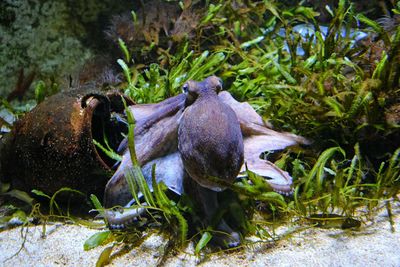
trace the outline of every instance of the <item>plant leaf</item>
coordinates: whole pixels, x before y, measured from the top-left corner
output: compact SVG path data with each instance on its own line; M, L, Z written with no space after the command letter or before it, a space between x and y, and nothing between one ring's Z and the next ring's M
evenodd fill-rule
M195 254L198 255L201 250L207 245L212 238L212 234L209 232L204 232L201 238L197 244L195 250Z
M110 262L110 256L112 252L114 246L109 246L111 247L108 247L103 250L96 263L96 267L102 267L106 265Z
M29 205L33 205L32 204L34 200L33 198L29 196L26 192L20 190L14 189L6 193L3 194L6 195L16 198L25 202L29 204Z
M102 231L104 232L99 232L94 234L88 238L85 242L83 246L85 251L95 248L101 245L106 244L106 242L109 238L109 241L111 241L110 236L112 234L111 231Z

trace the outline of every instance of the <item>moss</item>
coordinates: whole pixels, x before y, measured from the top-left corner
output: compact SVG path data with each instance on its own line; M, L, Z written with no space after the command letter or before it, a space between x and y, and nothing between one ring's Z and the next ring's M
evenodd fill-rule
M2 78L0 81L0 91L4 95L14 89L18 75L18 70L23 69L36 72L38 78L61 77L68 74L90 56L90 51L82 45L75 35L68 26L69 18L67 6L61 1L50 1L6 0L3 5L5 13L12 14L0 23L0 34L1 38L0 47L0 75Z

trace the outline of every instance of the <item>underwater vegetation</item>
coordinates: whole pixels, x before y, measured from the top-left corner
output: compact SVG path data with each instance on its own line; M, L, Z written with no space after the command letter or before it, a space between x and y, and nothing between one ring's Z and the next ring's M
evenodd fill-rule
M69 85L69 75L75 77L79 68L94 54L94 50L102 46L101 38L97 39L95 33L102 33L103 29L95 29L105 23L107 12L118 12L124 8L124 1L94 0L80 2L65 0L56 1L34 0L4 0L0 4L0 74L2 78L0 82L0 96L7 96L17 85L21 70L26 76L35 75L34 85L41 79L50 86L65 87ZM27 89L31 86L30 82Z
M293 196L284 197L272 192L270 187L260 177L249 173L249 180L238 181L221 199L222 204L221 215L228 216L237 229L244 235L257 235L262 241L274 237L273 225L293 222L306 224L311 218L329 221L333 215L355 222L340 227L357 227L363 222L372 218L384 201L390 215L390 202L399 201L400 175L400 18L400 2L380 1L376 4L342 0L320 5L314 9L311 1L138 1L131 7L114 14L102 30L109 49L94 48L84 44L86 29L82 27L80 33L70 32L70 19L59 14L68 14L69 1L20 1L5 1L6 10L13 10L13 17L1 19L0 65L2 96L0 114L0 126L3 133L9 131L14 120L49 95L60 90L60 81L70 74L64 90L68 90L71 83L95 86L105 90L119 90L139 103L155 103L180 93L183 84L190 79L199 81L214 74L222 78L225 88L239 101L247 101L276 129L292 132L312 140L312 145L267 153L262 155L293 176ZM136 168L129 182L131 188L139 188L148 206L132 206L153 211L137 220L130 231L103 231L86 242L86 249L109 242L133 244L139 240L143 229L159 229L172 236L169 248L176 248L192 239L197 242L196 253L200 254L212 238L213 230L204 228L191 200L185 196L177 199L169 194L163 184L154 184L152 193L140 175L140 168ZM29 213L42 220L66 218L82 222L63 210L55 197L45 195L37 190L35 194L50 200L50 213L44 216L36 203L22 213L16 205L8 204L10 195L32 203L32 199L20 192L10 193L6 184L2 184L0 202L4 222L18 215L26 219ZM96 8L74 7L79 13L104 11L103 1L98 5L93 1L88 1ZM101 213L105 211L96 196L90 196L94 206ZM28 93L5 99L14 88ZM132 141L134 122L128 117L129 135ZM26 19L45 11L50 15L41 15L37 21ZM53 48L44 53L41 49L48 45ZM96 13L86 17L96 20ZM384 8L380 8L380 2L386 2ZM26 35L23 43L17 39ZM11 99L20 97L21 103Z

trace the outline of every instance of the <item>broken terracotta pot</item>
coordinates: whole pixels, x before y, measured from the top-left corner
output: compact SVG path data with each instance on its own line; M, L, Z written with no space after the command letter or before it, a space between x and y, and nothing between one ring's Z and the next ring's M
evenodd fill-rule
M125 109L120 96L117 92L106 94L86 88L80 89L68 90L50 97L38 105L17 122L11 132L1 140L3 144L0 159L1 172L3 181L10 182L14 188L20 189L29 192L33 189L37 189L51 196L61 188L66 187L78 190L86 194L93 193L99 196L103 194L105 185L112 174L111 166L115 163L94 145L93 139L104 145L105 135L111 148L116 149L123 138L121 134L124 130L124 124L110 117L113 112L121 113ZM133 104L128 98L128 104Z

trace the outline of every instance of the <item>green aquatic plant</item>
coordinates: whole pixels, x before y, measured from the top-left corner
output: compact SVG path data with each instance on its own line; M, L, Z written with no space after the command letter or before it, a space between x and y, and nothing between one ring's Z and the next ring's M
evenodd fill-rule
M126 93L141 103L156 102L178 93L181 85L187 79L201 79L208 75L215 73L225 79L228 89L240 100L247 100L261 113L278 127L311 137L314 141L313 151L308 152L292 150L281 154L277 164L291 171L296 181L293 199L283 197L270 191L268 184L253 174L231 186L231 190L240 196L242 208L258 213L256 206L267 204L268 210L276 216L300 216L317 218L319 213L325 214L318 221L342 220L342 218L329 216L337 213L344 218L351 219L358 216L356 212L358 208L368 206L371 213L380 199L391 199L399 189L399 167L397 150L391 157L381 158L381 163L376 163L379 157L365 151L365 146L372 136L382 135L383 139L395 130L382 121L382 84L387 82L387 77L396 77L396 68L388 60L396 57L383 56L371 74L364 69L362 57L352 34L360 22L367 22L366 18L355 14L351 4L342 0L335 9L330 9L331 21L326 28L319 26L314 9L299 6L287 8L274 2L242 5L252 10L246 12L253 15L233 23L232 17L223 15L233 11L230 1L208 6L211 11L202 19L197 32L205 39L187 40L174 55L164 54L159 59L167 59L168 65L154 63L144 68L129 62L130 55L124 44L120 43L126 59L117 61L123 70L125 81L122 86ZM264 239L271 238L271 234L262 230L266 222L253 222L250 214L241 213L237 218L244 221L248 231ZM188 48L201 46L202 42L208 38L206 27L215 27L220 23L206 52L199 52ZM200 240L196 247L196 254L200 253L211 239L213 233L207 229L199 229ZM300 22L311 28L310 34L303 36L295 30ZM163 200L160 196L149 198L153 194L146 192L148 201L156 206ZM393 49L392 55L396 54L396 33L386 40ZM390 94L397 94L396 83L391 82ZM267 14L269 19L261 21L258 14ZM179 230L174 232L186 232L181 221ZM163 210L173 218L177 213ZM139 187L132 182L132 189L137 191ZM181 210L177 210L183 217L188 216ZM392 65L391 75L389 70Z
M216 47L228 55L226 65L219 71L220 75L231 82L230 91L241 100L247 100L252 104L275 125L283 129L292 130L316 140L315 144L325 148L337 144L350 151L355 143L359 142L362 150L365 150L364 144L392 134L396 129L385 121L385 109L394 102L398 93L398 86L394 83L387 85L389 75L398 81L395 67L391 67L393 74L387 74L388 66L398 66L394 64L386 64L386 56L382 58L372 76L364 68L365 61L358 42L355 42L357 27L362 21L361 16L354 13L352 6L345 1L339 1L337 9L331 9L332 18L330 24L325 28L316 23L316 13L309 9L296 6L282 11L278 5L266 9L273 15L264 25L265 31L252 39L238 44L234 43ZM392 37L387 39L394 42L387 47L393 47L391 62L396 62L396 33L392 33ZM302 35L296 31L299 27L308 34Z
M133 64L130 68L127 63L123 59L118 59L118 63L122 68L126 82L123 86L125 87L124 92L138 103L151 103L158 102L166 98L177 94L181 92L181 87L188 79L200 80L213 74L219 70L226 58L223 53L211 53L205 50L201 55L196 56L193 51L186 51L187 47L183 52L177 54L169 57L170 63L170 70L162 69L159 64L154 63L149 65L149 68L140 73L137 65Z
M89 57L91 53L88 48L84 47L76 35L71 30L73 27L68 26L69 21L68 8L65 2L61 1L29 1L25 0L11 1L6 0L2 6L10 15L9 21L0 24L0 33L1 37L0 48L0 74L2 78L0 82L0 86L2 95L9 93L16 83L18 76L18 70L22 68L37 73L36 77L40 79L49 79L55 78L62 82L62 76L73 73L76 68L84 63Z
M385 167L385 162L382 162L378 170L374 170L362 156L358 144L354 148L354 155L350 160L342 148L338 147L332 147L322 152L310 171L304 171L303 163L297 161L295 168L299 169L302 168L302 174L297 181L294 196L294 201L288 205L293 208L293 211L300 212L305 216L320 212L324 214L338 213L347 217L359 216L356 212L357 208L369 206L369 211L373 214L373 207L376 207L382 199L393 200L400 188L399 181L400 177L399 149L394 153L390 160L390 166Z
M388 122L385 117L391 107L399 103L399 45L400 27L387 31L381 24L355 12L350 1L340 0L336 6L327 8L331 21L323 26L318 20L318 14L313 8L302 5L286 6L279 1L260 1L255 3L246 1L208 1L193 38L183 38L175 50L165 50L150 64L133 61L135 55L124 41L118 41L123 57L117 60L124 78L122 83L115 86L139 103L154 103L179 93L182 85L188 79L200 80L214 73L224 80L224 85L239 101L247 101L267 120L280 129L297 133L313 140L313 144L307 149L290 148L286 151L263 156L276 158L275 163L292 174L294 178L294 192L292 197L285 197L273 192L263 179L249 172L248 177L235 183L224 196L226 204L220 212L236 222L245 235L255 235L265 242L285 237L274 232L276 225L292 222L299 218L306 218L313 224L351 219L359 221L366 220L358 210L363 209L372 217L379 208L382 201L386 201L388 212L400 189L399 123ZM133 162L133 169L126 174L135 204L131 208L144 208L146 212L129 231L102 231L85 242L85 249L108 244L99 259L99 264L111 260L116 247L122 244L135 246L143 236L138 230L159 229L173 237L167 247L177 249L190 240L196 240L195 252L200 258L215 233L200 223L190 199L183 195L179 201L170 198L163 184L152 183L153 192L145 181L137 162ZM134 161L133 119L129 114L129 147ZM369 39L355 40L353 33L358 31L367 32L372 41L362 44ZM39 103L48 89L38 83L36 98ZM101 214L104 210L97 198L92 197L93 205ZM3 100L2 108L22 114ZM54 214L61 209L53 199L51 206ZM118 159L107 146L98 148ZM307 35L302 35L298 30L300 26L309 29ZM375 45L384 50L375 55L372 50ZM305 228L300 220L300 226L287 235ZM399 6L392 12L400 15ZM139 191L144 194L140 199Z

